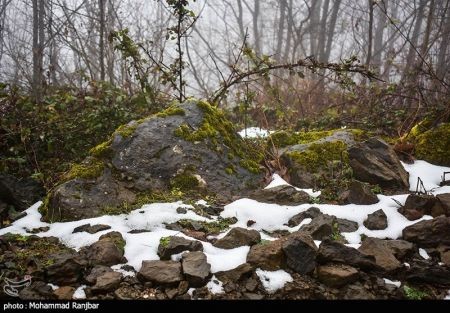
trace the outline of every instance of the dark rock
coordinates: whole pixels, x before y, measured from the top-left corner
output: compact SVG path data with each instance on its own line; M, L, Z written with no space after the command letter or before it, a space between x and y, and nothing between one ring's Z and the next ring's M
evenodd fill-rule
M92 157L85 160L84 166L88 168L94 166L98 168L99 177L90 179L84 178L76 178L59 185L50 195L47 218L52 217L56 220L72 221L101 215L105 208L115 208L136 202L138 194L149 189L159 192L169 192L174 187L215 195L224 200L230 200L236 194L244 195L260 187L263 176L262 172L255 175L259 165L251 159L253 154L220 110L207 104L196 101L189 101L180 105L183 115L161 114L151 116L138 122L132 122L124 126L113 134L108 156L103 156L104 164L108 164L102 172L99 160ZM213 145L208 137L211 132L215 132ZM234 169L233 175L228 175L230 167ZM233 156L232 159L224 158L224 155ZM213 129L204 130L205 125Z
M450 193L445 193L447 194L441 194L436 196L437 200L436 204L433 207L431 211L431 216L436 217L442 215L450 216Z
M214 244L215 247L223 249L232 249L243 246L251 246L260 242L261 237L258 231L254 230L248 230L240 227L236 227L231 229L224 237L216 241Z
M388 226L388 222L387 217L383 210L381 209L367 216L369 217L364 221L364 226L370 230L383 230L387 228Z
M52 260L52 264L46 268L46 276L49 281L57 285L73 285L81 279L84 263L77 254L68 252L64 252L56 254L50 255L49 260Z
M361 284L361 283L357 282L357 283L352 284L343 289L342 295L342 299L349 300L372 300L376 299L375 295Z
M359 181L354 180L350 185L349 190L349 192L347 200L349 203L360 205L370 205L375 204L379 202L378 198L372 191L369 185L363 183Z
M93 293L103 293L111 291L117 289L122 279L122 274L117 272L112 271L110 272L106 272L97 277L95 285L91 289Z
M355 249L344 245L338 242L334 241L330 239L325 239L321 244L318 251L317 260L319 264L325 264L330 262L337 263L342 263L359 268L364 270L368 270L377 269L377 266L375 262L375 257L366 255Z
M45 227L41 227L32 229L30 232L30 233L35 234L42 233L46 232L50 230L50 227L46 226Z
M170 288L165 290L165 293L168 299L171 300L175 298L178 294L178 289L176 288Z
M182 270L180 262L170 261L143 261L142 266L138 274L138 278L143 281L148 281L153 282L159 284L166 285L177 284L183 280Z
M187 209L182 207L180 207L176 209L176 212L179 214L185 214L187 213Z
M358 230L359 228L359 226L357 222L352 221L344 219L337 218L336 220L338 225L338 228L339 232L354 232Z
M372 184L378 184L381 188L390 189L397 191L409 190L409 175L403 167L395 152L388 144L381 140L376 138L372 138L364 142L355 144L348 150L350 166L352 167L354 176L358 180Z
M386 246L393 254L398 260L402 260L414 254L415 250L416 250L414 244L404 240L385 240L384 243Z
M291 235L283 242L282 249L285 255L286 259L286 263L287 267L296 272L302 274L307 274L313 272L315 268L316 264L317 247L314 242L312 238L307 233L298 232Z
M247 262L256 268L260 268L264 270L271 271L275 271L280 269L284 266L285 262L285 256L282 250L282 240L275 240L277 241L266 242L262 243L252 246L247 256Z
M182 295L187 293L189 289L189 283L186 281L181 281L178 286L178 295Z
M183 272L187 280L191 286L196 287L201 287L205 285L208 281L211 276L211 271L210 273L211 265L207 261L206 255L202 252L197 251L195 252L190 252L183 254L182 263Z
M340 287L354 282L358 280L359 276L358 270L353 267L343 264L329 264L327 265L322 265L317 268L317 276L320 282L321 282L328 286L333 287Z
M167 238L167 242L160 243L158 247L158 254L162 260L170 260L173 254L178 254L184 251L203 251L203 247L202 242L189 240L182 237L174 236Z
M408 270L406 274L406 280L410 282L418 283L422 283L450 287L450 269L447 267L440 266L436 264L430 264L430 262L424 261L415 261Z
M101 265L96 265L98 266L93 267L88 275L84 278L87 283L91 285L95 285L98 277L108 272L113 272L113 271L110 267Z
M95 265L101 265L110 266L123 263L126 263L126 259L124 257L124 249L125 243L120 233L116 232L112 232L105 235L102 235L99 240L90 246L81 249L80 254L84 256L88 260L90 264Z
M73 231L73 233L86 232L91 234L95 234L95 233L111 229L111 226L107 225L100 225L102 224L91 226L90 224L86 224L75 228Z
M282 205L298 205L302 204L309 203L310 197L306 192L302 191L298 191L295 187L287 185L283 185L272 188L267 189L263 189L256 191L250 195L250 198L264 203L276 203Z
M131 234L138 234L152 232L149 230L142 229L138 229L136 230L132 230L127 233Z
M431 195L410 194L407 198L404 206L397 210L409 220L415 220L419 219L425 215L431 215L432 208L434 207L437 202L437 198Z
M410 226L403 229L403 239L417 244L420 246L429 247L435 247L441 245L450 245L450 217L441 216L431 220L422 221Z
M39 281L35 281L37 282L34 282L29 286L23 289L19 292L19 298L22 300L49 300L56 299L56 297L53 292L52 288L47 284L45 282Z
M300 225L303 220L308 218L313 219L317 217L322 214L319 208L311 207L311 208L292 217L288 222L288 226L290 227L294 227Z
M332 235L335 230L335 224L337 227L337 222L336 217L324 214L322 214L315 218L308 224L301 227L300 230L304 232L309 234L315 240L323 240L324 238L328 238Z
M440 258L441 262L445 264L448 267L450 267L450 250L445 250L447 251L441 251L440 254Z
M371 256L375 257L376 263L378 266L387 272L391 272L397 270L403 265L397 260L392 252L387 246L384 240L379 239L375 238L366 238L362 243L362 244L358 250L363 253Z
M45 196L45 190L42 184L30 178L19 179L10 175L6 174L0 174L0 202L11 205L15 208L16 211L22 211L28 209L32 205L41 199Z
M244 293L244 299L249 300L254 300L259 301L257 300L262 300L264 299L264 295L252 293Z
M233 282L238 282L242 280L251 276L254 270L253 265L252 267L249 263L246 263L242 264L236 268L228 271L223 271L215 273L215 276L221 281L226 284L226 283Z
M64 286L55 290L54 293L58 300L72 300L73 296L73 295L75 292L75 288L73 287L68 286Z

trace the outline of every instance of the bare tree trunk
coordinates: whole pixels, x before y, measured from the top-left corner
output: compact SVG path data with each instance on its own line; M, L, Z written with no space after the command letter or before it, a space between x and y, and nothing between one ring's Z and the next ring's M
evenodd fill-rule
M244 28L243 17L243 11L242 0L237 0L238 10L238 25L240 33L241 39L242 40L244 40L244 37L246 32Z
M395 40L391 40L387 46L385 59L383 72L382 76L384 80L388 81L390 76L391 69L393 64L393 60L396 53L395 50ZM396 20L398 16L398 0L392 0L391 3L391 11L390 16L392 20ZM381 8L383 12L382 12L385 16L389 13L388 9L387 4L383 6L383 4L388 0L383 0L380 8ZM392 30L393 33L389 36L392 37L394 33L395 35L396 30Z
M373 31L374 11L374 4L373 6L372 0L368 0L369 12L369 16L368 35L368 45L366 63L365 63L367 67L369 67L371 63L372 56L373 42Z
M259 25L260 5L260 1L255 1L254 4L253 19L253 30L255 46L255 50L257 54L261 54L261 39L259 29Z
M33 96L36 103L40 103L42 99L43 87L43 55L45 36L44 30L45 2L44 0L32 0L33 18L33 73L32 84Z
M318 57L317 53L318 39L317 41L318 28L320 21L320 12L322 1L323 0L311 0L312 2L310 10L311 10L311 15L309 28L310 46L310 55L314 55Z
M293 0L289 0L288 8L287 13L287 34L286 38L285 51L283 57L283 61L288 61L290 52L291 52L292 38L294 26L293 7Z
M114 64L115 63L114 56L114 45L110 42L108 40L107 51L107 71L109 79L110 84L113 86L115 85L115 81ZM107 34L109 34L114 31L115 19L116 11L114 5L114 0L109 0L107 19Z
M430 40L431 33L432 29L432 25L434 17L435 4L435 0L431 0L430 2L428 15L427 20L426 28L425 32L424 37L420 51L422 57L421 57L418 69L421 69L426 58L428 53Z
M99 48L100 52L99 52L100 74L100 79L101 81L105 81L105 42L104 38L105 30L105 0L99 0L99 13L100 17L99 44Z
M324 59L323 62L328 62L330 57L332 45L334 37L337 19L341 3L341 0L335 0L333 9L330 21L330 26L329 24L327 43L324 55Z
M276 58L279 62L282 59L281 52L284 39L284 35L286 18L286 12L287 0L280 0L280 9L279 11L280 13L278 25L277 41L277 45L275 55Z
M442 39L439 50L437 64L437 75L439 79L444 79L447 74L448 76L449 65L447 52L450 44L450 9L447 7L445 26L444 26L442 35Z
M325 0L322 12L321 22L319 35L318 44L318 51L319 61L322 62L324 58L325 52L326 41L327 23L328 15L330 0Z
M372 66L376 69L377 73L381 73L382 60L382 56L384 48L383 46L384 32L387 22L387 17L383 10L387 12L389 5L389 0L384 0L382 7L384 4L384 7L378 9L378 19L376 28L375 32L374 41L373 57Z
M0 3L0 65L3 57L4 45L4 34L6 15L6 11L7 7L12 0L2 0Z

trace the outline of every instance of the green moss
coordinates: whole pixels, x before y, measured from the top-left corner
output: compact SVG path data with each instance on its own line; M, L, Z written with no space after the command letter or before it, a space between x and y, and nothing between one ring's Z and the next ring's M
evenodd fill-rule
M114 133L114 135L119 135L123 137L123 138L127 138L131 137L134 133L138 126L138 125L137 123L130 125L129 124L120 126L119 129L118 127Z
M261 171L261 169L259 163L255 162L254 160L248 159L242 159L239 163L242 167L246 169L250 172L256 174L260 173Z
M116 237L112 238L112 239L117 248L119 248L119 249L122 253L126 253L125 252L126 241L123 239L119 237Z
M428 297L428 295L427 293L406 285L403 288L404 291L406 296L409 300L421 300L426 297Z
M159 243L160 246L164 248L166 248L169 244L171 240L171 237L161 237Z
M183 116L185 115L185 111L180 107L177 105L173 105L163 111L156 114L155 115L156 117L163 118L170 116L177 116L175 115Z
M182 191L187 191L196 189L201 186L200 185L198 178L188 171L186 171L181 174L176 175L175 177L170 180L170 184L172 188L174 188L178 189Z
M347 146L344 142L340 141L333 141L335 142L314 143L310 145L308 149L302 152L295 151L293 152L288 152L287 156L306 169L312 173L317 173L320 169L327 168L330 162L341 161L348 164L348 159Z
M415 144L415 154L416 158L424 160L437 165L450 166L450 123L442 124L436 128L426 131L414 137L413 141Z
M232 165L228 167L225 170L225 172L229 175L234 175L236 172L236 170L234 166Z
M219 218L218 220L213 222L199 221L195 221L187 219L182 219L177 222L181 227L192 230L199 229L196 227L193 225L200 225L200 231L202 231L209 235L210 234L218 234L225 231L233 224L237 222L237 218Z
M90 150L90 155L99 158L107 158L105 157L111 156L110 155L112 151L111 149L112 139L109 139L109 140L102 143L98 145Z
M67 181L77 178L92 179L101 176L104 170L105 166L103 161L94 158L89 160L85 163L79 164L74 164L69 171L64 177L64 180Z

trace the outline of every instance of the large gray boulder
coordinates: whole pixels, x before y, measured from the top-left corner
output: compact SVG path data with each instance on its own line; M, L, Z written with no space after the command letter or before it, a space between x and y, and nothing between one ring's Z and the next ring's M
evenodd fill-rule
M112 136L110 140L91 150L92 155L81 164L74 166L66 177L67 181L58 186L49 196L44 212L47 218L52 221L64 220L69 221L99 216L112 210L138 203L155 194L167 193L176 188L187 194L191 193L215 195L225 201L231 200L235 194L244 195L250 191L259 188L262 181L261 169L258 163L262 156L247 145L221 111L204 102L189 101L142 120L120 127Z

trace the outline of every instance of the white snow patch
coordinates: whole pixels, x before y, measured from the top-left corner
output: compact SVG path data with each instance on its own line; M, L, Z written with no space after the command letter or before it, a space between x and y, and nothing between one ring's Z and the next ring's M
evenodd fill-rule
M450 192L450 186L440 187L439 185L442 180L442 176L444 172L449 172L450 168L441 166L434 165L427 162L418 160L411 164L401 163L407 172L408 171L410 175L409 179L410 183L410 190L415 191L417 183L419 176L423 182L424 186L427 191L430 191L434 194L439 194L446 193Z
M54 291L60 288L59 286L49 283L47 285L51 287L53 291Z
M263 189L269 189L274 188L280 186L292 186L292 185L286 182L282 177L277 174L275 174L272 176L272 180L270 184L266 187ZM303 191L307 193L312 197L317 197L321 195L321 191L315 191L312 189L303 189L293 186L296 190L301 191Z
M223 283L214 276L213 276L206 286L211 293L214 294L221 294L225 292L223 288Z
M187 292L187 293L192 299L193 293L196 289L194 288L190 288Z
M274 131L270 131L262 129L258 127L252 127L243 130L237 133L243 138L265 138L269 136Z
M430 257L426 251L427 250L425 250L422 248L420 248L419 251L420 256L425 259L427 260L431 258Z
M286 283L294 281L291 275L283 270L273 271L274 272L268 271L264 271L258 268L256 271L256 273L267 292L272 293L273 293L279 289L283 288Z
M174 261L181 261L182 258L184 253L188 252L188 250L184 251L183 251L180 253L171 255L171 260Z
M247 262L246 261L247 255L251 247L247 246L240 247L233 249L222 249L214 247L211 243L207 243L203 242L204 252L207 257L207 262L211 264L211 272L214 273L221 271L226 271L231 270Z
M86 285L83 285L76 289L73 295L73 299L77 300L78 299L86 299L86 295L84 290L86 287Z
M195 203L197 205L209 206L207 201L203 200L200 200Z
M446 300L450 300L450 291L449 289L447 296L443 299Z
M136 276L136 273L132 271L127 271L121 268L124 264L120 264L112 266L111 267L114 271L122 274L124 278L125 277L132 277Z
M390 284L396 286L398 288L400 288L401 284L401 282L399 281L392 281L386 278L384 278L384 282L387 284Z

